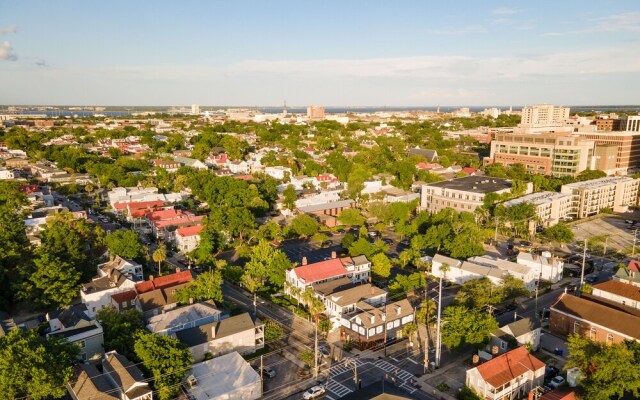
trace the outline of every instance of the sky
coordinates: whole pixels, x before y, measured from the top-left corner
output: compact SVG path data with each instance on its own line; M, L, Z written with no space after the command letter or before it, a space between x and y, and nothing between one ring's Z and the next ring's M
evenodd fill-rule
M543 1L451 1L306 0L206 1L122 0L96 1L0 0L0 104L67 105L156 105L279 106L285 102L291 106L321 105L330 106L501 106L549 103L561 105L624 105L640 103L640 1Z

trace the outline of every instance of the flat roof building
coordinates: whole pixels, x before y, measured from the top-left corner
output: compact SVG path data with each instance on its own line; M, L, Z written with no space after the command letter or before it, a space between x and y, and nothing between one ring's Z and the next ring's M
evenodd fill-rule
M560 221L567 218L571 210L572 195L565 193L560 193L544 191L542 192L533 193L502 203L505 207L512 207L519 204L526 203L532 204L536 209L536 214L538 221L532 221L532 226L529 227L531 232L535 232L535 224L545 227L549 227L555 225Z
M640 180L629 177L606 177L597 179L563 185L561 188L561 193L572 195L572 202L571 209L568 215L572 217L583 218L598 214L603 208L611 208L615 212L627 212L630 206L634 206L638 204L638 192L640 185Z

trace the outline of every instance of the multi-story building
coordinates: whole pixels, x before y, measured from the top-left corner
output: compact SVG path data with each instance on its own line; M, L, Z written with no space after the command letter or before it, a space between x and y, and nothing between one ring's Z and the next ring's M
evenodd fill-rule
M307 107L307 117L311 119L323 119L325 116L325 110L323 106L320 106L312 105Z
M200 232L204 229L204 225L195 225L193 226L180 228L176 230L174 239L176 248L182 253L186 253L191 251L198 247L200 240Z
M104 355L104 341L103 328L96 320L89 317L86 312L86 307L80 303L61 310L50 312L45 315L49 325L49 333L46 334L47 338L54 336L64 338L70 342L78 345L80 349L78 357L81 361L98 360Z
M594 154L595 142L567 132L529 133L511 133L501 132L496 134L491 143L489 162L506 165L521 164L531 173L559 176L575 176L586 169L592 169L592 159Z
M640 115L624 115L620 117L620 126L621 130L626 131L636 132L640 132Z
M596 130L599 132L607 132L616 131L620 130L620 119L616 118L605 117L599 117L601 118L596 118L595 122L596 126Z
M430 212L435 213L446 208L452 208L459 212L463 211L472 212L477 208L483 205L485 196L490 193L495 193L499 194L511 192L512 181L506 179L487 177L469 176L446 181L426 184L422 185L421 194L421 208ZM526 193L530 193L532 189L530 182L527 186Z
M544 126L562 123L569 118L570 109L566 107L561 107L548 104L539 104L531 107L523 107L522 111L521 126Z
M286 271L286 279L288 288L297 287L303 291L312 285L331 281L345 277L349 278L354 283L362 283L367 282L370 276L371 263L364 255L353 257L335 258L334 252L331 259L308 265L306 263L306 257L303 257L302 266Z
M620 175L624 175L630 173L634 173L640 170L640 131L634 131L629 130L625 131L599 132L592 132L578 131L573 133L583 139L595 141L595 155L596 161L592 169L599 169L604 171L611 175L615 174ZM600 165L604 161L600 160L603 156L601 148L607 146L611 146L616 148L608 152L615 152L615 165L609 166L610 162L606 164Z
M553 226L562 220L567 218L571 209L572 196L569 194L544 191L542 192L533 193L502 203L505 207L510 207L527 202L534 205L536 209L536 213L537 221L532 221L530 228L530 232L535 232L536 225L547 227Z
M620 309L594 301L564 293L550 306L550 316L549 329L554 333L563 335L578 334L587 337L592 340L605 343L620 343L626 340L640 341L640 317L635 314L625 312Z
M627 283L622 282L618 280L608 280L610 281L603 282L593 286L592 295L638 310L640 310L640 287Z
M611 208L615 212L626 212L630 206L638 205L638 193L640 185L640 179L636 179L629 177L606 177L603 178L563 185L561 188L561 193L572 195L571 208L568 215L571 217L584 218L598 214L603 208Z
M466 371L466 385L475 390L483 399L494 400L512 400L524 397L535 388L544 384L545 364L530 353L524 345L492 359Z

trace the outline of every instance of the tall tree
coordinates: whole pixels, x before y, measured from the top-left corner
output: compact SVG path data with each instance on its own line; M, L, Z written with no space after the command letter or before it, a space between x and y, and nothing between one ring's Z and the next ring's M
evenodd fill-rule
M166 246L164 242L162 242L152 254L152 257L153 261L158 263L158 271L159 275L162 275L161 271L161 267L163 262L166 261L167 257Z
M311 237L319 231L320 225L316 219L308 215L304 214L300 214L295 217L291 222L291 229L297 234L304 237Z
M391 270L391 263L388 257L383 253L378 253L372 257L372 266L371 270L374 275L379 278L388 278L390 274Z
M18 292L24 278L24 271L31 271L31 260L33 256L30 244L25 232L24 224L19 212L19 208L4 203L0 205L0 309L4 309L15 302L15 296Z
M142 313L135 309L123 311L118 311L114 308L110 307L106 307L99 310L96 314L96 318L102 326L104 331L104 347L106 351L116 350L120 354L125 355L128 359L133 360L137 359L134 348L134 345L138 332L144 330L144 319Z
M496 286L486 277L482 277L482 278L469 280L463 284L455 298L456 303L464 306L472 310L476 311L490 304L494 305L500 303L502 299L502 294L501 289Z
M72 378L71 364L78 357L79 347L68 342L65 338L54 336L48 339L39 335L35 330L24 331L20 329L14 329L0 339L0 392L4 398L12 399L17 398L28 398L36 400L45 399L52 397L59 398L66 394L65 384Z
M180 390L180 384L191 368L192 359L188 347L176 339L169 336L152 334L141 331L138 335L135 342L134 347L137 358L142 361L143 370L144 370L153 377L153 386L156 391L160 400L170 400L177 396Z
M73 264L54 255L45 252L39 249L38 256L34 262L35 266L34 270L24 284L25 291L20 293L24 299L34 299L39 305L44 306L63 307L71 304L72 302L79 294L81 279L81 272L77 270Z
M544 230L543 235L545 238L553 242L559 243L561 247L565 244L570 242L574 239L574 235L570 227L564 223L561 222L557 224Z
M364 224L365 218L361 214L359 210L355 208L348 208L350 209L343 210L338 217L338 221L343 224L349 226L360 226Z
M283 190L283 194L284 198L283 201L283 205L286 209L290 210L294 210L296 208L295 203L297 199L297 193L294 186L290 184Z
M139 234L136 232L131 230L121 231L119 230L114 232L107 234L105 238L105 243L110 252L111 256L119 256L130 259L139 259L146 253L141 243Z
M450 306L445 308L443 315L445 323L442 328L442 343L452 349L459 349L466 344L473 345L477 347L488 342L491 332L498 328L498 324L492 316L486 313L480 313L472 311L463 306Z
M223 282L221 271L213 270L214 271L204 272L198 275L196 279L183 288L178 290L175 295L175 299L179 302L186 304L191 300L196 301L213 300L218 303L222 303L223 299L221 286Z

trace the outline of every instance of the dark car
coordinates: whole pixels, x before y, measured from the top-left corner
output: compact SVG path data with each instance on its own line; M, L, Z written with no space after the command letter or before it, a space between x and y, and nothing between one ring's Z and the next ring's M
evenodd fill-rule
M571 283L566 286L567 293L568 292L572 292L576 290L577 286L575 283Z
M262 373L263 377L268 378L273 378L276 376L276 372L273 368L269 367L266 367L262 368Z
M321 247L329 247L333 245L333 244L332 240L326 240L321 243Z
M539 316L543 319L548 319L550 315L550 310L549 308L545 308L541 311L539 311Z
M599 281L599 277L596 275L590 275L586 277L585 276L585 281L591 284L595 283Z
M393 240L389 238L383 238L382 240L385 244L390 245L393 243Z
M545 378L544 376L545 381L548 381L552 379L557 376L560 372L560 371L557 367L553 366L547 366L545 370Z
M508 312L513 311L517 309L517 304L515 303L508 303L504 308L505 311Z

